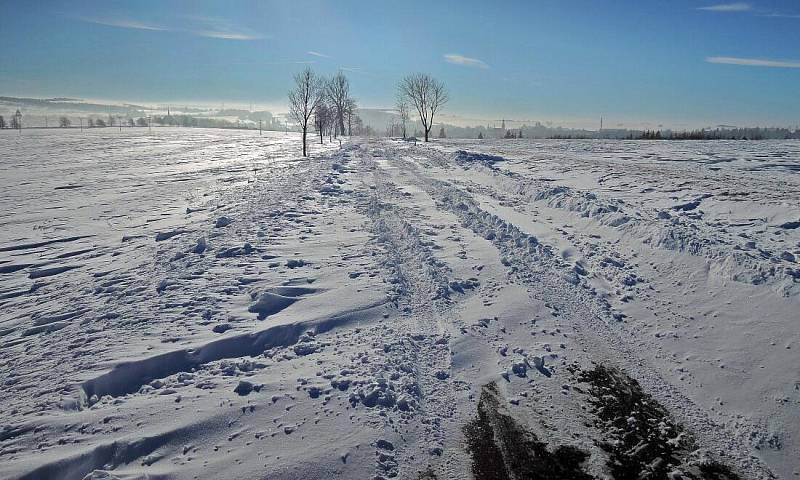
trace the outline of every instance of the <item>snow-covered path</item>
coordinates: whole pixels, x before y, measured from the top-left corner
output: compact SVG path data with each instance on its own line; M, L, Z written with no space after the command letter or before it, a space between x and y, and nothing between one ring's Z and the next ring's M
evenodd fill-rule
M700 162L674 169L655 161L630 163L613 145L554 142L412 144L388 140L354 139L343 146L317 146L311 159L293 157L294 137L253 137L252 133L176 130L160 140L163 156L130 173L140 180L107 187L118 192L140 182L147 191L135 200L97 190L112 169L30 179L29 198L21 188L6 196L1 243L0 380L0 478L296 478L530 478L546 468L545 478L629 478L649 470L657 479L679 471L687 478L710 478L730 467L743 478L790 477L798 471L800 423L798 361L798 232L797 143L785 142L763 148L787 168L747 169L732 160L725 169L709 170ZM68 209L63 222L42 233L33 228L53 217L43 211L25 211L26 201ZM118 161L129 161L139 139L127 138ZM30 145L14 143L17 156L31 155ZM52 146L54 153L74 148L65 140ZM102 212L100 197L114 209L126 212Z

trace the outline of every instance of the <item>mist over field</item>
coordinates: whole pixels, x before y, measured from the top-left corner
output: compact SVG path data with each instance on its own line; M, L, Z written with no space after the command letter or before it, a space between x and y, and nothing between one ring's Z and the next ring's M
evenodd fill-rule
M184 2L0 4L4 43L0 57L0 479L21 479L610 479L719 480L796 478L800 473L800 119L797 5L789 1L647 4L636 2L512 2L502 6L469 1L392 5L367 2Z

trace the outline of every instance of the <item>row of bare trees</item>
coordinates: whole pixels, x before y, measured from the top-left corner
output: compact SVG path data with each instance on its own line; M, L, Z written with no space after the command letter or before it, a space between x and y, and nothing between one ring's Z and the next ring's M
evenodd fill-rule
M295 86L288 94L289 104L289 116L298 123L302 133L302 148L303 156L307 156L307 138L310 125L317 130L322 144L325 134L334 139L337 135L352 135L354 125L359 127L361 122L356 112L357 104L350 94L350 86L347 78L341 71L328 80L314 73L310 67L295 75ZM416 73L402 79L397 88L397 109L401 120L403 138L407 133L406 127L412 110L416 112L423 127L425 143L429 141L431 129L434 123L434 117L449 100L448 93L443 83L426 74Z
M309 67L295 76L295 88L289 92L289 116L298 123L302 133L302 144L303 156L307 156L307 137L309 126L315 127L320 137L320 144L326 134L332 137L352 134L354 124L361 123L356 114L357 102L350 96L350 86L347 78L341 71L329 79L317 75Z
M10 128L20 130L22 129L22 114L18 108L15 113L10 117L10 122L7 123L4 117L0 114L0 129Z
M8 128L17 129L22 129L22 115L18 109L15 114L11 116L11 120L8 125L4 117L0 114L0 129ZM113 126L115 125L115 121L114 117L110 116L108 122L107 122L100 118L94 119L90 117L87 120L87 127L100 127ZM62 115L58 119L58 125L62 128L68 128L73 124L70 118ZM137 125L140 126L148 126L145 120L141 118L136 122L131 118L127 118L127 126L132 127ZM119 125L124 125L122 118L118 118Z
M349 89L349 81L341 72L327 81L323 80L323 98L314 113L314 125L320 137L321 144L325 135L333 138L340 134L351 136L353 132L353 125L360 129L361 121L357 114L357 101L350 96Z

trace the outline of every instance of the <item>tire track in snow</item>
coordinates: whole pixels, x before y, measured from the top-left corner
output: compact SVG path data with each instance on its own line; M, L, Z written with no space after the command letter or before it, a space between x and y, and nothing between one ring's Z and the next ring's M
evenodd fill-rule
M598 363L619 364L674 415L695 433L699 445L716 456L730 457L743 473L753 478L774 478L767 466L749 453L750 448L739 435L728 432L724 426L709 418L705 411L659 375L636 349L635 340L624 336L614 326L615 322L608 305L598 301L583 284L571 265L563 261L549 246L540 244L536 239L502 218L483 210L469 194L450 183L424 175L415 163L436 162L436 153L432 155L423 148L415 148L413 162L403 158L408 152L388 146L384 148L394 150L390 155L395 166L416 176L415 185L428 193L444 209L458 216L464 226L492 241L501 253L517 280L534 288L554 305L565 319L570 319L583 342L589 358Z
M443 454L447 437L443 423L452 420L455 415L455 386L451 377L451 353L448 345L455 323L451 317L453 301L449 296L458 294L452 290L447 276L452 273L448 265L436 256L431 248L432 242L424 238L423 228L437 227L426 220L420 205L406 206L410 199L394 184L392 175L373 160L383 158L383 150L369 147L360 149L361 166L366 171L372 171L373 192L366 207L379 243L383 246L389 283L395 286L392 298L400 310L406 314L403 329L417 347L415 365L422 395L421 404L423 419L419 422L424 430L416 448L421 449L419 453L406 447L396 452L405 476L413 467L421 471Z

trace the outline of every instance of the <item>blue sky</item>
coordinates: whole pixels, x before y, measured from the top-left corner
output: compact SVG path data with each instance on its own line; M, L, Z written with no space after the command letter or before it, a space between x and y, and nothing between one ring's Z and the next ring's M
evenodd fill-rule
M796 125L800 121L800 3L793 0L713 1L554 0L492 1L320 1L121 1L20 2L0 1L0 95L44 97L61 96L139 102L252 104L281 111L293 74L307 64L325 75L342 68L352 81L352 91L365 107L387 107L393 104L394 85L406 72L427 71L447 83L452 99L445 112L469 124L497 118L530 119L574 126L593 126L603 114L607 126L665 125L674 127L725 124Z

